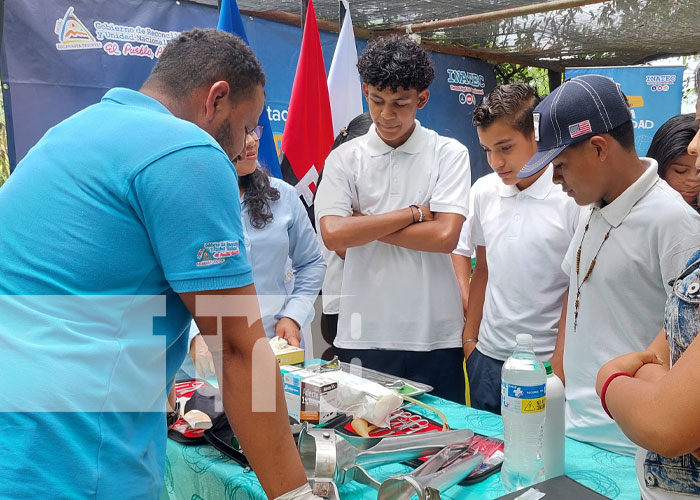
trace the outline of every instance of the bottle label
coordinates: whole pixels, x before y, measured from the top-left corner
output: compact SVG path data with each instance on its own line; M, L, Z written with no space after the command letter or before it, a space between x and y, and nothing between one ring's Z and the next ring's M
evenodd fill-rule
M545 410L546 399L545 392L546 384L534 386L526 386L518 385L502 382L501 393L501 404L503 410L514 413L537 413Z

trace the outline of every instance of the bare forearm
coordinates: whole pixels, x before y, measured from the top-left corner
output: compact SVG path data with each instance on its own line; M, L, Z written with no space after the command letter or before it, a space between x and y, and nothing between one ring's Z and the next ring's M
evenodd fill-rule
M464 216L456 213L444 213L436 212L432 219L405 228L401 230L381 238L383 242L414 250L441 253L450 253L456 248L464 222Z
M456 248L459 237L459 231L453 231L439 220L435 220L412 225L404 228L398 231L380 238L382 242L413 250L442 253L450 253Z
M348 248L360 246L379 239L413 224L413 213L408 206L407 208L378 215L371 215L355 217L325 216L321 218L321 232L324 243L329 250L338 251L343 251Z
M451 258L456 277L460 290L461 298L462 296L463 311L466 317L469 294L471 271L471 259L462 255L452 253Z
M565 383L565 376L563 366L563 357L565 341L568 295L568 290L563 297L562 310L558 327L558 331L554 351L550 361L552 366L553 372L561 379L562 383Z
M254 350L255 357L236 350L224 349L222 390L225 409L235 433L268 497L273 498L304 484L306 477L291 434L278 366L267 341L264 337ZM262 398L254 400L253 395L254 390L257 396L263 393L274 394L269 400Z
M649 393L645 393L645 387L648 387L648 381L636 380L626 377L618 377L609 384L605 397L607 407L626 436L635 443L647 449L651 449L653 440L648 434L648 418L650 407ZM656 426L660 422L664 420L656 420Z
M665 367L667 372L670 367L670 350L668 342L665 333L665 329L662 328L650 345L647 350L653 352Z
M641 351L626 354L608 362L600 369L596 382L596 391L604 399L609 411L620 427L631 440L643 447L667 457L672 457L694 452L700 445L700 431L697 424L697 417L700 406L700 396L695 389L700 382L700 378L697 374L697 357L684 358L693 347L692 345L668 372L652 351ZM634 377L614 375L619 373L634 374Z
M642 366L634 375L638 379L652 382L659 381L662 377L668 373L668 367L663 365L649 363Z
M697 417L700 413L700 392L696 390L700 383L700 373L697 369L700 358L700 334L662 377L657 377L660 373L657 368L647 368L646 364L653 364L662 369L666 367L653 350L629 353L608 362L600 369L596 382L596 391L604 398L610 412L627 436L639 445L667 457L671 457L696 452L700 446L700 428ZM635 378L623 376L609 378L619 372L635 374ZM649 375L653 380L643 380ZM603 391L607 380L607 390Z
M679 456L693 451L697 446L697 440L689 439L682 434L688 434L688 427L682 426L680 432L674 414L681 409L677 401L667 397L669 391L663 389L665 384L660 380L653 381L643 380L639 378L618 377L610 383L606 392L606 405L618 424L625 434L632 441L645 449L656 452L667 457Z
M255 287L249 285L233 289L181 293L180 298L193 316L213 357L222 395L224 407L230 423L268 498L275 498L304 484L307 479L292 437L281 387L279 368L262 326Z
M478 339L480 325L483 313L483 308L485 297L485 291L488 278L488 271L478 264L478 257L477 259L477 265L471 280L470 287L470 295L467 307L466 323L463 335L463 340L470 339Z

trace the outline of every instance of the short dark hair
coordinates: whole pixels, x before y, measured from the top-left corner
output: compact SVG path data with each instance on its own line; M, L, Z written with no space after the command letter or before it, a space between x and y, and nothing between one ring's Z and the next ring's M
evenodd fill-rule
M332 151L342 144L357 137L361 136L367 133L373 122L369 112L365 112L353 118L345 128L341 129L340 133L337 135L331 149Z
M395 93L399 87L421 91L427 89L434 79L435 73L431 59L427 52L417 44L406 36L394 35L388 37L380 38L369 42L365 50L360 57L357 65L360 76L363 82L380 90L389 87Z
M671 162L680 156L687 153L687 147L694 137L698 130L698 125L693 114L681 114L671 118L662 125L656 132L652 140L646 156L655 159L658 163L658 173L661 178L665 178L666 171Z
M511 126L527 137L534 133L533 111L540 101L537 91L529 85L524 83L513 83L498 86L488 94L474 110L472 122L474 126L486 128L494 122L502 118L506 118Z
M236 36L223 31L212 29L195 29L182 33L167 44L145 85L152 84L172 96L184 96L201 87L211 85L217 81L225 81L229 83L231 100L248 97L256 85L265 86L265 75L261 65L248 45Z
M634 127L632 121L630 119L606 133L612 136L625 150L631 151L635 149Z

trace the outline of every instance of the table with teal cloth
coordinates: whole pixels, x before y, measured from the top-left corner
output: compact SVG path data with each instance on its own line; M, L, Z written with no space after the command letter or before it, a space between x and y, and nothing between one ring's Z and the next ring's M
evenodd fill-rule
M209 445L187 446L168 440L165 480L162 500L264 500L266 497L254 473L247 470ZM634 458L617 454L574 440L566 438L566 475L609 498L624 500L638 500L640 496L635 473ZM428 395L419 398L427 404L435 406L445 414L451 427L469 429L479 433L503 438L502 417ZM442 499L493 499L505 494L498 472L478 483L465 487L457 485L442 494ZM342 500L376 499L376 492L370 488L353 482L339 487ZM381 480L393 474L411 471L409 467L402 464L391 464L371 470L372 475ZM430 413L412 409L435 418Z

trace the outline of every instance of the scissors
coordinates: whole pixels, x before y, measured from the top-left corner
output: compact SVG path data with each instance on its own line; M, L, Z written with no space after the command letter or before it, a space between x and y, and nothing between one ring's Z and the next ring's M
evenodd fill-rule
M399 426L392 428L392 431L396 431L409 429L420 430L417 426L423 426L419 428L427 428L429 423L426 419L419 415L411 414L408 418L404 420Z
M393 412L390 417L390 422L398 420L400 424L401 423L404 423L410 421L410 419L416 415L413 414L409 412L396 410L398 411Z
M412 434L418 432L422 430L428 429L429 425L428 421L424 419L422 419L412 423L407 429L407 432L403 433L405 434Z

